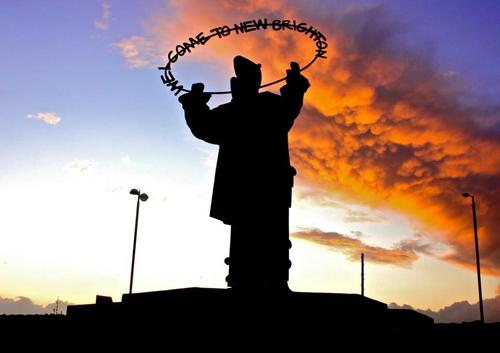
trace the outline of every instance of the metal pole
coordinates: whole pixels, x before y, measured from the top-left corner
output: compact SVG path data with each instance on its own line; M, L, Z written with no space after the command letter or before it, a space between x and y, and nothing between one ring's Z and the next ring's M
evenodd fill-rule
M140 194L140 190L137 199L136 215L135 226L134 238L133 245L133 252L132 257L131 272L130 281L129 294L132 294L133 281L134 271L135 260L136 244L137 236L138 222L139 212L140 200L139 196Z
M482 289L481 285L480 264L479 249L478 240L477 223L476 214L475 199L473 195L472 197L472 205L473 217L474 229L475 245L476 259L477 271L478 285L479 297L480 317L481 323L485 324L484 323L484 313L483 308Z
M362 253L361 256L361 294L364 298L364 253Z

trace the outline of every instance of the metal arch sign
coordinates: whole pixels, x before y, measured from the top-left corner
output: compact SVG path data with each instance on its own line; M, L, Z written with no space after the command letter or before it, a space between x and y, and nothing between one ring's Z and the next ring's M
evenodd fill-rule
M304 22L298 22L295 20L271 20L265 19L257 19L241 22L232 26L224 25L224 26L212 28L209 35L205 35L203 31L178 45L174 49L169 51L167 55L168 61L166 65L157 69L164 71L161 77L163 83L176 95L182 92L190 92L190 90L184 88L182 84L176 79L172 71L172 66L181 57L188 54L198 46L207 44L207 42L213 38L223 38L227 37L233 33L237 35L243 34L254 31L271 29L275 31L291 30L306 35L314 42L316 47L315 54L312 60L299 71L303 71L310 67L318 58L326 59L328 45L326 37L316 28ZM284 81L286 76L277 80L261 85L260 88L264 88L278 83ZM232 91L214 91L212 92L205 92L211 94L230 94Z

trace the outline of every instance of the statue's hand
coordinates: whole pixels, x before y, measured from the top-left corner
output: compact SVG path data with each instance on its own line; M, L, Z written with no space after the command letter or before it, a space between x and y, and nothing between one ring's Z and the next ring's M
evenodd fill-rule
M179 102L184 106L203 105L207 103L211 98L211 94L203 92L204 88L204 83L196 83L191 86L191 92L185 94L179 97Z
M287 85L294 88L299 90L304 93L305 93L310 86L308 79L301 74L299 65L295 62L291 62L289 70L286 70L287 75L286 77L286 81Z

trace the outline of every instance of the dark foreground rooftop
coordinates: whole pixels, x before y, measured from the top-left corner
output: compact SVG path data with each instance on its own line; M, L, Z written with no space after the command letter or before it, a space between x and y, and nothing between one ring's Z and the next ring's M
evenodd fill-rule
M483 343L496 342L500 332L500 324L481 325L477 323L440 325L434 324L431 318L411 310L389 309L384 303L355 294L251 291L240 292L227 289L197 288L181 289L123 295L121 302L113 303L110 298L98 296L95 304L68 306L67 315L23 316L0 316L0 328L3 333L23 334L47 337L56 336L65 341L88 343L95 339L101 342L118 342L122 345L130 343L147 342L155 345L178 342L188 343L211 341L224 345L231 341L238 342L236 348L244 349L245 345L265 342L290 347L300 343L330 344L348 341L357 345L382 347L382 343L413 342L410 346L437 341L447 345L464 341L470 343L477 339Z
M433 319L411 310L389 310L386 304L357 294L252 291L236 291L229 289L197 288L186 288L173 290L130 294L124 294L120 303L114 303L99 296L96 304L68 306L67 317L72 320L115 320L119 318L120 322L144 318L157 319L168 317L178 322L186 321L209 324L220 320L222 325L256 320L266 322L277 321L283 326L291 325L296 327L306 322L309 327L325 323L329 326L352 327L410 327L426 328L433 324Z

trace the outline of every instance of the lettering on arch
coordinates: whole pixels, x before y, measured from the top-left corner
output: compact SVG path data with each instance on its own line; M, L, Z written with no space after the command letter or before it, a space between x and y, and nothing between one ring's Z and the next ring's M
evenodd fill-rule
M315 54L312 60L306 65L301 68L301 72L305 70L313 64L318 59L326 59L328 44L325 35L312 25L294 20L279 19L271 20L266 18L245 21L231 25L224 25L210 29L208 33L200 32L195 36L189 38L176 46L168 52L167 57L168 61L165 66L157 68L163 72L161 76L162 82L176 95L182 92L190 92L175 77L172 71L172 65L182 57L188 54L197 47L205 45L214 38L220 39L233 35L239 35L255 31L267 30L280 31L291 30L307 36L315 43ZM285 76L277 80L261 85L260 88L267 87L276 84L285 80ZM229 91L217 91L213 92L205 92L212 94L227 94L232 93Z

